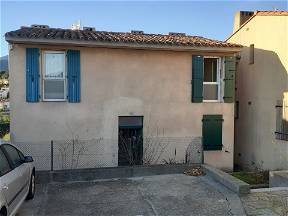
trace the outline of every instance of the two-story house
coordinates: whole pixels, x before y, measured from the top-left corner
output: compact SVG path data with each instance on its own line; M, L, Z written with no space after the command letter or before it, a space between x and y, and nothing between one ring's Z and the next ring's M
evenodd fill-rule
M235 122L235 161L240 167L251 169L267 169L271 170L280 169L288 169L288 126L287 122L288 116L287 108L288 104L288 84L287 80L288 64L288 11L240 11L235 15L234 30L227 40L228 42L237 43L243 45L241 53L241 59L237 67L236 96L237 118Z
M235 56L241 49L241 45L218 41L196 36L189 36L182 33L158 34L146 34L141 31L117 32L96 31L92 27L81 30L62 29L39 25L34 25L6 33L5 37L9 44L9 61L11 105L11 139L14 144L30 143L32 154L37 162L43 159L40 152L49 148L51 140L59 140L70 139L76 134L79 139L87 140L101 137L100 148L94 149L90 145L89 167L128 165L130 161L122 155L126 147L123 137L129 141L129 150L136 159L135 164L147 163L148 148L153 144L160 145L165 141L167 145L162 149L161 158L149 163L161 163L169 161L185 162L188 147L193 150L193 140L202 137L204 152L204 162L223 169L233 170L234 134L234 108ZM151 151L161 151L154 146ZM43 145L36 147L37 143ZM157 140L151 143L151 139Z

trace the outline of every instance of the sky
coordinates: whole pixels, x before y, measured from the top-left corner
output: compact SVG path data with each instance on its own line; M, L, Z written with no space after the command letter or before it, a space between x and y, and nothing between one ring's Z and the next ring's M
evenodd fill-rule
M23 26L29 26L32 24L45 24L51 27L62 28L70 28L72 24L79 20L82 26L94 27L98 30L127 32L133 30L142 30L146 33L156 33L183 32L189 35L197 35L213 39L224 40L231 34L233 27L233 21L235 12L241 10L255 11L256 10L287 10L287 1L265 1L245 0L239 1L227 0L221 1L213 0L209 1L205 0L199 1L168 1L99 1L45 1L41 0L37 1L16 1L0 0L1 14L1 49L0 56L8 55L8 45L4 38L5 32L15 30Z

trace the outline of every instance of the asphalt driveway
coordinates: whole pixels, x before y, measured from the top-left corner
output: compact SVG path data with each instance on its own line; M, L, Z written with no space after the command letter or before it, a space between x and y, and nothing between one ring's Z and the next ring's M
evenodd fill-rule
M245 215L241 202L238 196L220 184L216 183L207 176L198 177L188 176L181 174L176 174L172 175L161 175L127 179L87 182L61 183L53 183L45 185L37 185L37 193L33 201L26 201L21 208L18 216L29 216L33 215L37 216L48 215L58 216L73 215L139 215L238 215Z

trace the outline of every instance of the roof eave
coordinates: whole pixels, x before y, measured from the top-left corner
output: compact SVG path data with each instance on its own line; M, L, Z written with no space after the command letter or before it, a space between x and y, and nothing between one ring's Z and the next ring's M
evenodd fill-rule
M88 41L64 40L59 40L55 39L51 40L47 39L33 39L17 38L13 37L5 36L6 41L13 44L29 44L52 45L72 46L87 47L91 47L114 48L119 48L142 49L164 50L179 51L196 51L219 52L228 52L235 53L240 52L242 47L216 47L194 46L190 46L168 45L146 44L133 43L111 42Z
M236 35L236 33L240 31L245 25L246 27L246 24L252 20L257 14L256 12L255 14L254 14L247 20L235 31L230 35L228 37L225 41L226 42L235 35Z

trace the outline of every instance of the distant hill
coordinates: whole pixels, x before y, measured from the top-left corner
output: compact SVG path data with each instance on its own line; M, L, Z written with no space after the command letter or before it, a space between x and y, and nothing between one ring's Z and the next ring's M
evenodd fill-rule
M0 58L0 72L3 71L9 72L8 71L8 55L5 56L1 57Z

